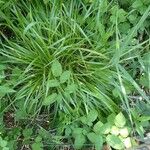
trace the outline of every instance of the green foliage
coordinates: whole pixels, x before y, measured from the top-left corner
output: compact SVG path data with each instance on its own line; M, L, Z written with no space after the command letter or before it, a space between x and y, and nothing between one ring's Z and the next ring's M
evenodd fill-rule
M39 1L35 0L19 0L0 0L0 94L0 149L7 150L11 150L22 149L27 146L34 150L53 149L55 144L62 145L68 143L74 143L75 149L82 149L86 143L94 145L97 150L102 149L104 143L115 149L131 148L133 139L132 137L138 134L143 138L145 131L149 129L150 123L149 111L150 107L149 99L150 85L150 56L149 47L150 23L149 19L150 5L150 0L117 0L113 1L109 0L85 0L71 1L43 0Z
M48 87L50 88L54 87L58 87L60 84L58 80L54 79L55 80L49 80L48 83Z
M23 130L23 134L24 138L28 138L26 139L30 138L33 132L31 128L27 129L25 129Z
M2 137L0 137L0 146L2 150L8 150L10 149L6 146L8 146L8 142L7 141L2 139Z
M64 71L60 77L60 83L64 83L69 80L71 73L70 71Z
M104 124L100 121L98 121L94 126L93 128L94 132L98 134L101 133L101 128Z
M122 141L120 140L122 139L118 139L120 138L114 135L108 135L106 138L107 143L112 147L116 149L124 149L124 145Z
M9 145L10 144L9 141L8 141L4 139L0 136L0 149L5 150L10 150Z
M74 144L76 149L81 149L83 146L86 140L85 141L85 136L81 134L77 134L75 137L75 141Z
M88 126L92 125L92 123L96 120L98 116L98 112L95 110L91 110L86 117L86 122L85 120L86 124L90 125Z
M72 124L67 126L67 127L65 130L65 136L70 137L70 136L74 138L74 144L76 149L80 149L83 148L84 144L90 142L95 146L96 150L102 149L103 145L105 142L113 148L118 149L130 148L132 145L131 141L129 140L131 131L129 126L127 126L125 117L124 116L120 111L120 113L116 115L112 114L108 116L107 122L105 122L97 121L99 119L96 117L96 113L97 114L95 110L93 110L86 116L82 116L82 117ZM88 120L86 120L89 116L88 115L95 114L93 116L93 120L91 121L90 126ZM122 121L124 123L120 125L122 126L116 126L116 121L118 124L118 121ZM114 122L110 121L110 117L111 119L113 115L115 119L115 121ZM95 122L96 121L96 123L92 123Z
M43 150L43 145L41 141L42 141L42 138L39 136L35 138L35 144L34 142L31 146L33 150Z
M97 133L92 132L90 134L89 132L87 136L90 141L95 145L95 149L97 150L102 149L103 145L103 137L100 135L95 134Z
M50 95L44 99L43 104L44 105L48 106L56 101L57 94L55 93L54 93Z
M54 60L53 64L52 62L52 67L51 68L53 76L57 77L61 76L62 72L62 67L58 60Z
M2 97L6 95L4 94L16 92L14 90L9 87L9 86L5 84L6 85L0 86L0 96Z

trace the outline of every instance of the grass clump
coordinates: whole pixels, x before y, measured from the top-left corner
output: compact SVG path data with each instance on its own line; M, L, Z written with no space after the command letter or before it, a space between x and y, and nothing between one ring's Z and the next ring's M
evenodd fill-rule
M144 132L142 123L146 121L148 124L149 118L147 114L149 106L149 91L150 87L149 66L149 16L150 8L148 2L139 0L132 2L125 1L121 2L105 0L101 2L97 0L93 1L59 1L55 0L49 1L10 1L4 2L4 0L0 3L1 8L0 13L0 38L0 57L2 65L0 66L1 80L0 94L2 106L1 109L1 118L5 118L5 113L14 114L13 121L15 125L23 128L18 130L18 137L23 135L27 142L34 150L37 147L43 148L42 139L45 140L41 132L47 134L46 130L53 132L60 137L50 137L49 141L56 143L65 143L65 141L72 143L74 136L72 133L64 135L65 130L69 128L83 130L78 136L83 138L82 143L75 142L79 147L86 143L86 138L81 134L89 134L95 121L101 120L105 124L109 115L117 116L121 111L128 118L127 125L135 130L131 135L139 134L142 136ZM85 116L90 114L91 110L95 110L97 114L96 119L92 122L86 122ZM36 141L31 140L32 134L28 136L22 133L27 132L27 127L38 136ZM47 122L42 124L38 122L40 117L44 118L45 115ZM142 101L137 103L134 98L142 98ZM110 147L114 141L111 141L111 136L109 136ZM141 115L147 119L137 119ZM81 115L85 119L80 122ZM83 123L88 127L83 129ZM8 135L4 131L4 137ZM2 126L6 124L4 120ZM71 138L67 137L72 134ZM27 144L23 142L23 146ZM37 123L38 127L34 125Z

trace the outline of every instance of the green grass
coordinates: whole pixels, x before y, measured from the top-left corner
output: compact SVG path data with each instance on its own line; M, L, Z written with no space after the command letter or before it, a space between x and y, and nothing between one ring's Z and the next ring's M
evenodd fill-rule
M105 112L113 112L118 110L118 107L107 93L110 88L106 86L106 82L112 82L107 79L106 75L113 74L113 69L111 72L110 68L102 69L108 64L110 59L107 51L105 50L95 49L95 44L92 37L86 33L89 28L74 21L74 16L79 14L73 14L76 5L72 4L72 10L68 11L66 7L62 5L62 9L56 6L52 6L54 10L61 9L65 10L57 14L53 14L48 17L47 12L43 11L42 12L46 19L43 21L43 17L34 12L38 10L42 10L45 8L34 9L34 7L29 15L30 19L20 15L19 7L14 6L11 12L15 11L13 15L16 16L15 22L18 22L18 27L13 24L13 20L9 20L10 26L14 32L18 34L18 38L13 41L8 40L8 44L3 44L2 54L9 58L9 62L12 64L20 64L24 67L23 80L20 80L15 86L23 85L24 89L18 91L17 97L23 98L25 95L25 104L27 105L31 98L33 104L32 95L33 97L37 92L40 99L38 103L44 99L45 93L49 94L53 92L53 90L49 91L47 85L48 80L54 79L51 72L51 63L56 59L58 59L63 67L63 70L71 70L71 78L69 82L77 85L77 91L72 95L68 97L70 102L66 101L62 109L67 112L71 111L75 108L81 107L84 111L86 109L83 107L91 108L95 105L101 105L106 108ZM62 86L55 89L61 94L63 100L65 101L64 91L65 85L60 85ZM84 10L83 17L88 17L91 12L89 7L89 10ZM91 97L87 101L85 98L87 94ZM49 27L51 26L57 27L54 30ZM103 92L99 87L101 83L103 90ZM55 18L58 25L52 24L50 23L55 23ZM70 17L67 16L69 12L71 12ZM32 17L32 14L35 14L34 16L37 20ZM84 31L83 27L88 28ZM95 34L94 31L90 35ZM104 75L100 75L102 71ZM72 105L72 109L69 105ZM39 16L37 18L35 15Z
M140 0L129 2L118 2L105 0L101 2L97 0L89 2L87 1L59 1L55 0L49 1L10 1L5 2L0 0L0 57L2 68L0 65L1 77L0 94L2 106L0 110L2 118L5 112L14 111L16 122L22 122L22 120L32 120L33 122L42 115L47 114L49 123L48 131L59 127L58 134L62 137L66 125L76 120L81 116L86 115L95 108L98 112L98 118L105 122L107 116L113 113L118 113L121 111L128 116L128 122L132 128L136 124L137 128L134 128L135 132L142 133L138 118L135 114L135 111L143 109L147 112L148 110L139 106L131 97L133 96L141 97L143 102L149 107L150 73L149 41L149 15L150 11L149 2L143 1L141 5ZM145 116L145 112L137 112L137 115L141 115Z

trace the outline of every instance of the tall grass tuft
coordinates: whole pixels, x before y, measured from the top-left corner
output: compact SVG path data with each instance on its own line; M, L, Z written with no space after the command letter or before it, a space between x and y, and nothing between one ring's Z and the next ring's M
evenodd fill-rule
M146 95L129 72L133 72L127 65L127 61L132 64L136 59L140 59L140 56L144 48L143 45L149 41L145 41L136 45L131 45L130 40L132 40L135 33L146 19L149 13L149 7L135 28L130 33L122 37L119 31L117 16L113 24L109 23L107 24L108 28L105 28L106 21L110 22L109 18L105 18L106 14L108 8L112 7L112 2L109 3L105 0L102 4L98 1L87 4L81 1L74 1L64 2L55 0L51 1L25 1L21 0L20 2L15 1L9 5L9 12L5 12L5 8L0 11L1 21L2 19L0 26L9 29L12 36L7 35L2 32L1 33L2 40L1 41L0 54L6 57L5 63L11 64L10 76L14 76L13 70L17 68L21 71L16 83L13 83L14 89L18 89L13 102L23 101L23 106L25 110L33 115L40 113L41 109L49 112L54 111L56 112L61 111L70 114L81 114L88 113L90 109L97 109L101 115L106 115L109 113L119 112L121 108L122 103L130 115L130 102L126 90L131 86L132 91L136 91L148 101L148 99ZM2 8L6 7L4 4ZM136 50L138 47L139 51Z

